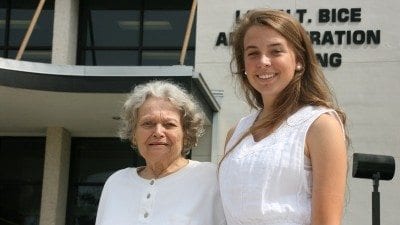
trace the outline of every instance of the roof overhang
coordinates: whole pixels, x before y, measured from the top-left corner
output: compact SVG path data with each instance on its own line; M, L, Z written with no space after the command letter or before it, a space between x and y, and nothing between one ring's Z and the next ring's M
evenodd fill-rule
M134 85L156 79L166 79L180 84L193 94L205 112L210 125L213 113L219 111L220 107L200 73L195 72L191 66L86 66L60 65L29 62L0 58L0 136L44 135L47 127L59 126L64 127L71 132L72 136L115 136L118 125L117 117L127 94L131 91Z

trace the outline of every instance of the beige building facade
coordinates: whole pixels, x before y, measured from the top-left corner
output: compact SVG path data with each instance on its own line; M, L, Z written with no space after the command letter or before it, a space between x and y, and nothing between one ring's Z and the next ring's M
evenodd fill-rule
M371 224L371 204L372 180L352 178L352 153L361 153L393 156L398 165L400 157L400 109L399 104L400 86L400 32L394 21L400 8L400 4L395 1L378 2L374 1L316 1L308 0L304 1L296 0L274 1L257 0L247 1L222 1L200 0L197 14L196 70L202 72L211 89L215 90L223 96L220 101L221 109L218 116L218 134L220 142L217 149L223 149L223 141L226 131L237 122L239 118L248 113L249 110L239 92L235 91L229 69L230 65L230 47L224 45L229 40L229 33L237 16L253 8L263 7L280 9L288 11L300 20L312 38L315 50L319 57L326 76L331 85L339 103L347 113L348 119L348 130L351 142L349 149L349 162L348 193L343 225ZM400 203L400 199L397 193L400 187L400 177L397 172L392 181L380 181L381 211L381 224L397 225L399 220L397 207ZM224 35L228 38L225 43Z
M398 97L400 93L400 28L395 22L400 6L399 1L391 0L383 2L370 1L333 1L289 0L277 1L255 0L199 0L188 56L194 60L186 65L150 64L153 56L163 58L177 55L181 46L167 45L160 49L155 45L147 46L145 33L135 46L126 47L139 55L137 63L118 65L100 64L113 59L100 57L105 45L94 46L105 40L97 40L82 47L83 40L90 40L90 35L82 40L81 18L85 16L83 7L93 7L92 18L110 9L110 15L125 15L129 10L118 9L85 5L83 0L56 0L52 6L54 16L50 50L35 48L27 49L31 52L40 51L48 55L49 62L18 61L13 59L11 50L13 46L0 39L1 53L8 51L6 56L0 60L0 144L23 137L43 138L43 176L40 188L40 207L32 212L23 212L7 208L0 198L0 212L19 212L0 215L5 224L33 224L50 225L73 224L92 224L99 193L105 178L111 172L99 166L107 165L111 171L123 165L106 160L114 157L110 151L92 152L85 142L101 139L102 143L115 143L119 141L116 136L119 110L126 94L134 84L153 79L169 79L181 83L196 95L207 115L207 131L198 147L192 151L191 159L218 163L222 156L226 132L242 117L250 111L231 77L230 66L229 32L238 16L253 8L266 7L285 10L299 19L310 34L321 64L339 103L348 115L347 127L351 142L349 149L348 193L343 225L362 225L371 223L371 202L372 180L352 178L352 154L357 152L393 156L398 165L400 157L400 110ZM381 202L381 224L397 225L400 218L398 211L400 197L397 193L400 187L400 177L396 172L393 180L380 182ZM165 2L142 0L142 4L132 15L141 18L143 29L137 28L137 23L119 23L119 28L128 25L127 30L145 32L146 16L153 16L144 5L150 1L155 15L164 15ZM185 11L185 21L180 24L183 36L192 1L182 10L178 1L173 1L177 11ZM135 155L126 149L129 144L121 147L118 160ZM106 54L113 54L125 47L114 44ZM6 191L11 179L0 181L0 186ZM8 21L6 17L6 10L0 11L0 20ZM148 23L155 29L164 23ZM6 218L24 218L16 222ZM139 164L139 160L124 165ZM0 147L0 154L5 151L6 147ZM92 57L98 53L97 63ZM156 16L151 21L162 21ZM95 21L92 27L96 31ZM12 164L6 168L14 168Z

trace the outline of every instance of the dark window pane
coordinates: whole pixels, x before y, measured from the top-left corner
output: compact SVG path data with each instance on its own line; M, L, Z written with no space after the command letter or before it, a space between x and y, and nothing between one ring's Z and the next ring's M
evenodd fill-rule
M121 1L99 0L93 1L94 0L80 0L81 5L83 9L87 9L106 10L122 10L120 9L127 10L140 10L141 5L141 1L131 1L127 0Z
M130 65L138 65L138 52L136 51L122 50L87 50L86 53L86 60L85 65L113 65L117 66Z
M27 46L52 46L53 22L53 10L47 9L43 9L39 17L39 18L30 38ZM36 9L11 9L10 34L10 46L20 46L23 38L28 28L35 10Z
M40 1L36 0L9 0L9 1L11 4L11 8L18 9L36 9ZM43 9L54 9L54 1L46 1L44 5Z
M5 31L6 25L6 15L5 2L1 1L3 2L0 2L0 48L2 48L3 47L5 43L4 42ZM0 57L2 56L1 54Z
M111 174L117 170L128 167L135 167L144 165L144 161L135 151L131 149L130 144L125 142L121 142L119 138L72 138L71 148L70 178L68 208L66 223L70 225L80 225L84 224L93 225L96 217L97 208L104 182Z
M70 209L71 215L69 216L75 218L72 224L94 224L96 216L97 208L101 193L103 186L87 186L83 185L81 186L73 187L74 190L71 190L72 195L71 202L71 207Z
M39 224L39 220L42 186L44 156L45 138L37 137L0 137L0 219L0 224L13 224L34 225Z
M189 11L180 11L174 10L165 11L154 10L150 11L145 11L144 18L144 36L143 45L146 47L150 46L155 47L181 47L183 43L187 21L189 16ZM195 40L195 35L193 32L190 37L189 46L194 46Z
M97 1L81 0L80 27L78 58L78 64L91 65L113 65L117 66L130 65L175 65L179 63L179 52L182 47L192 2L190 1L172 0L167 2L162 0L128 1L117 1L117 2L102 0ZM186 59L185 65L194 65L195 36L196 36L195 30L196 21L194 21L188 44L189 51Z
M12 224L34 225L39 224L40 207L42 186L40 185L14 185L0 184L0 224L5 224L3 225Z
M144 2L145 6L145 10L149 9L154 10L177 10L175 9L184 10L190 10L192 3L192 1L172 0L168 0L168 4L165 3L165 0L145 0Z
M139 19L140 14L139 11L117 10L91 10L88 17L87 26L87 33L86 38L87 42L87 46L103 46L112 47L119 46L130 47L134 47L138 46L139 42L139 30L140 26Z
M74 183L78 182L81 183L104 183L109 175L119 169L136 166L141 162L135 151L133 151L128 143L123 143L117 138L72 138L72 150L73 152L71 162L71 181Z
M163 50L165 51L143 51L142 58L142 64L145 65L178 65L180 57L181 51L169 51ZM188 50L185 59L185 65L194 65L194 51L190 50Z
M21 59L24 61L40 62L45 63L51 63L51 51L49 50L25 50L23 54ZM17 54L18 51L14 50L10 50L8 56L8 58L15 58Z
M2 137L0 140L0 182L15 183L41 183L43 178L43 165L44 161L45 139L43 138L24 138Z

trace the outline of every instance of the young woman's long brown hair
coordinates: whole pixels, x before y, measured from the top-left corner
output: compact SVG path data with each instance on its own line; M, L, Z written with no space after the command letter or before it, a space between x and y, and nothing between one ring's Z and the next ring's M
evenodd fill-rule
M271 9L259 9L247 12L234 29L231 38L232 52L231 71L235 79L236 78L242 89L247 102L254 109L263 109L263 102L261 94L251 86L245 74L244 53L244 37L249 28L253 26L264 26L272 28L285 37L290 44L296 56L296 59L301 63L302 67L301 71L296 71L292 80L284 90L278 96L273 105L273 110L271 114L266 117L259 118L249 131L244 134L235 145L229 149L225 149L228 154L243 138L252 133L267 132L271 132L281 123L301 107L305 105L323 106L334 109L338 114L344 126L346 122L346 117L344 113L337 105L319 64L315 54L308 34L299 22L294 18L285 12Z

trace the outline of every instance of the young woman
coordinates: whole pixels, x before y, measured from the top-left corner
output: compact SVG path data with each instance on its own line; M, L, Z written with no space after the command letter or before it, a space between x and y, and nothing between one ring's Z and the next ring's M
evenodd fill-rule
M332 95L317 60L307 33L298 21L285 12L265 9L249 11L237 25L232 35L233 58L232 63L236 68L233 74L240 83L248 103L255 111L239 121L237 125L228 132L225 151L227 152L220 164L219 178L222 200L228 225L246 224L251 225L337 225L341 224L346 182L347 166L345 123L345 115L334 102Z

